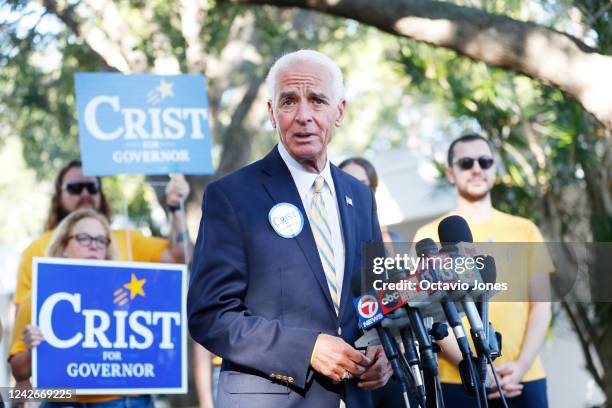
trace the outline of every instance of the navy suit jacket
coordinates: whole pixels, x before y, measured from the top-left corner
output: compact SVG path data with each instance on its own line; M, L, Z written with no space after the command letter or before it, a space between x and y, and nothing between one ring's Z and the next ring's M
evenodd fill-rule
M339 336L351 345L360 335L354 306L351 279L359 280L362 244L382 241L373 194L366 186L332 165L331 170L337 196L345 247L345 269L339 316L335 313L316 245L303 204L289 170L275 147L266 157L208 185L203 200L203 214L194 254L187 306L190 333L197 342L224 359L218 391L218 407L320 407L338 408L341 395L350 407L370 407L371 393L358 388L353 381L336 384L310 367L310 359L317 336L321 333ZM287 239L277 234L269 223L268 216L270 209L278 203L290 203L296 206L304 217L304 227L296 237Z

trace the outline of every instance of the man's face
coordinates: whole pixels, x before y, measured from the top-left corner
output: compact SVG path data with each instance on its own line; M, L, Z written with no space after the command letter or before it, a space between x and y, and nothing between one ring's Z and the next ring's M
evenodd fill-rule
M72 167L67 171L62 180L61 205L65 213L68 214L77 209L84 208L91 208L99 211L101 200L98 182L95 177L87 177L83 175L82 168L78 167ZM89 192L93 182L95 186L94 193Z
M332 76L325 68L317 64L310 63L288 66L278 74L276 86L275 101L268 101L268 114L272 125L278 129L281 141L291 156L299 162L309 167L314 166L315 170L321 171L326 161L326 148L332 137L334 128L340 125L343 118L345 101L336 102L332 93Z
M477 201L487 196L494 185L496 172L495 165L491 165L488 169L482 169L478 158L493 159L493 156L488 144L484 141L479 140L457 143L453 149L453 165L445 171L449 180L456 185L459 195L470 201ZM474 159L470 169L461 168L461 163L470 162L465 159Z

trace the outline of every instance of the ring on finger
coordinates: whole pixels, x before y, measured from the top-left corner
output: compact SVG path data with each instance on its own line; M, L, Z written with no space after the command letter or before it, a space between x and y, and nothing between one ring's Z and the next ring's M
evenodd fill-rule
M342 380L345 381L352 379L352 375L346 370L345 370L343 375Z

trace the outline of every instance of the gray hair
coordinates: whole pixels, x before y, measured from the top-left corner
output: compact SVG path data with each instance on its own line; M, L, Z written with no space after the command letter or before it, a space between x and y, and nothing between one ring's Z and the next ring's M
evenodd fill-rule
M271 67L266 79L266 83L270 99L274 105L276 96L276 85L278 74L284 69L300 63L313 63L323 67L332 75L332 96L337 104L344 96L343 76L341 70L335 62L323 53L309 49L302 49L297 51L283 55Z

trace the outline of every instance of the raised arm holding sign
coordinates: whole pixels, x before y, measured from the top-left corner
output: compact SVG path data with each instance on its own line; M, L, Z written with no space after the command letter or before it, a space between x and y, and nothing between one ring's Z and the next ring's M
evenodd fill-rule
M99 177L92 177L84 176L80 160L72 160L58 174L54 184L54 192L51 202L45 233L39 238L31 243L22 253L20 261L14 303L20 305L31 290L32 282L32 258L44 256L54 229L66 216L77 209L86 208L94 209L108 218L111 214L110 208L101 187L102 181ZM155 262L184 263L185 246L189 253L192 247L188 234L184 233L184 228L180 218L176 214L172 214L170 235L171 239L167 240L155 237L147 237L135 230L111 230L111 237L117 252L117 259L144 262ZM166 204L170 206L180 206L180 200L186 198L190 192L189 185L181 175L173 177L167 187L166 194Z

